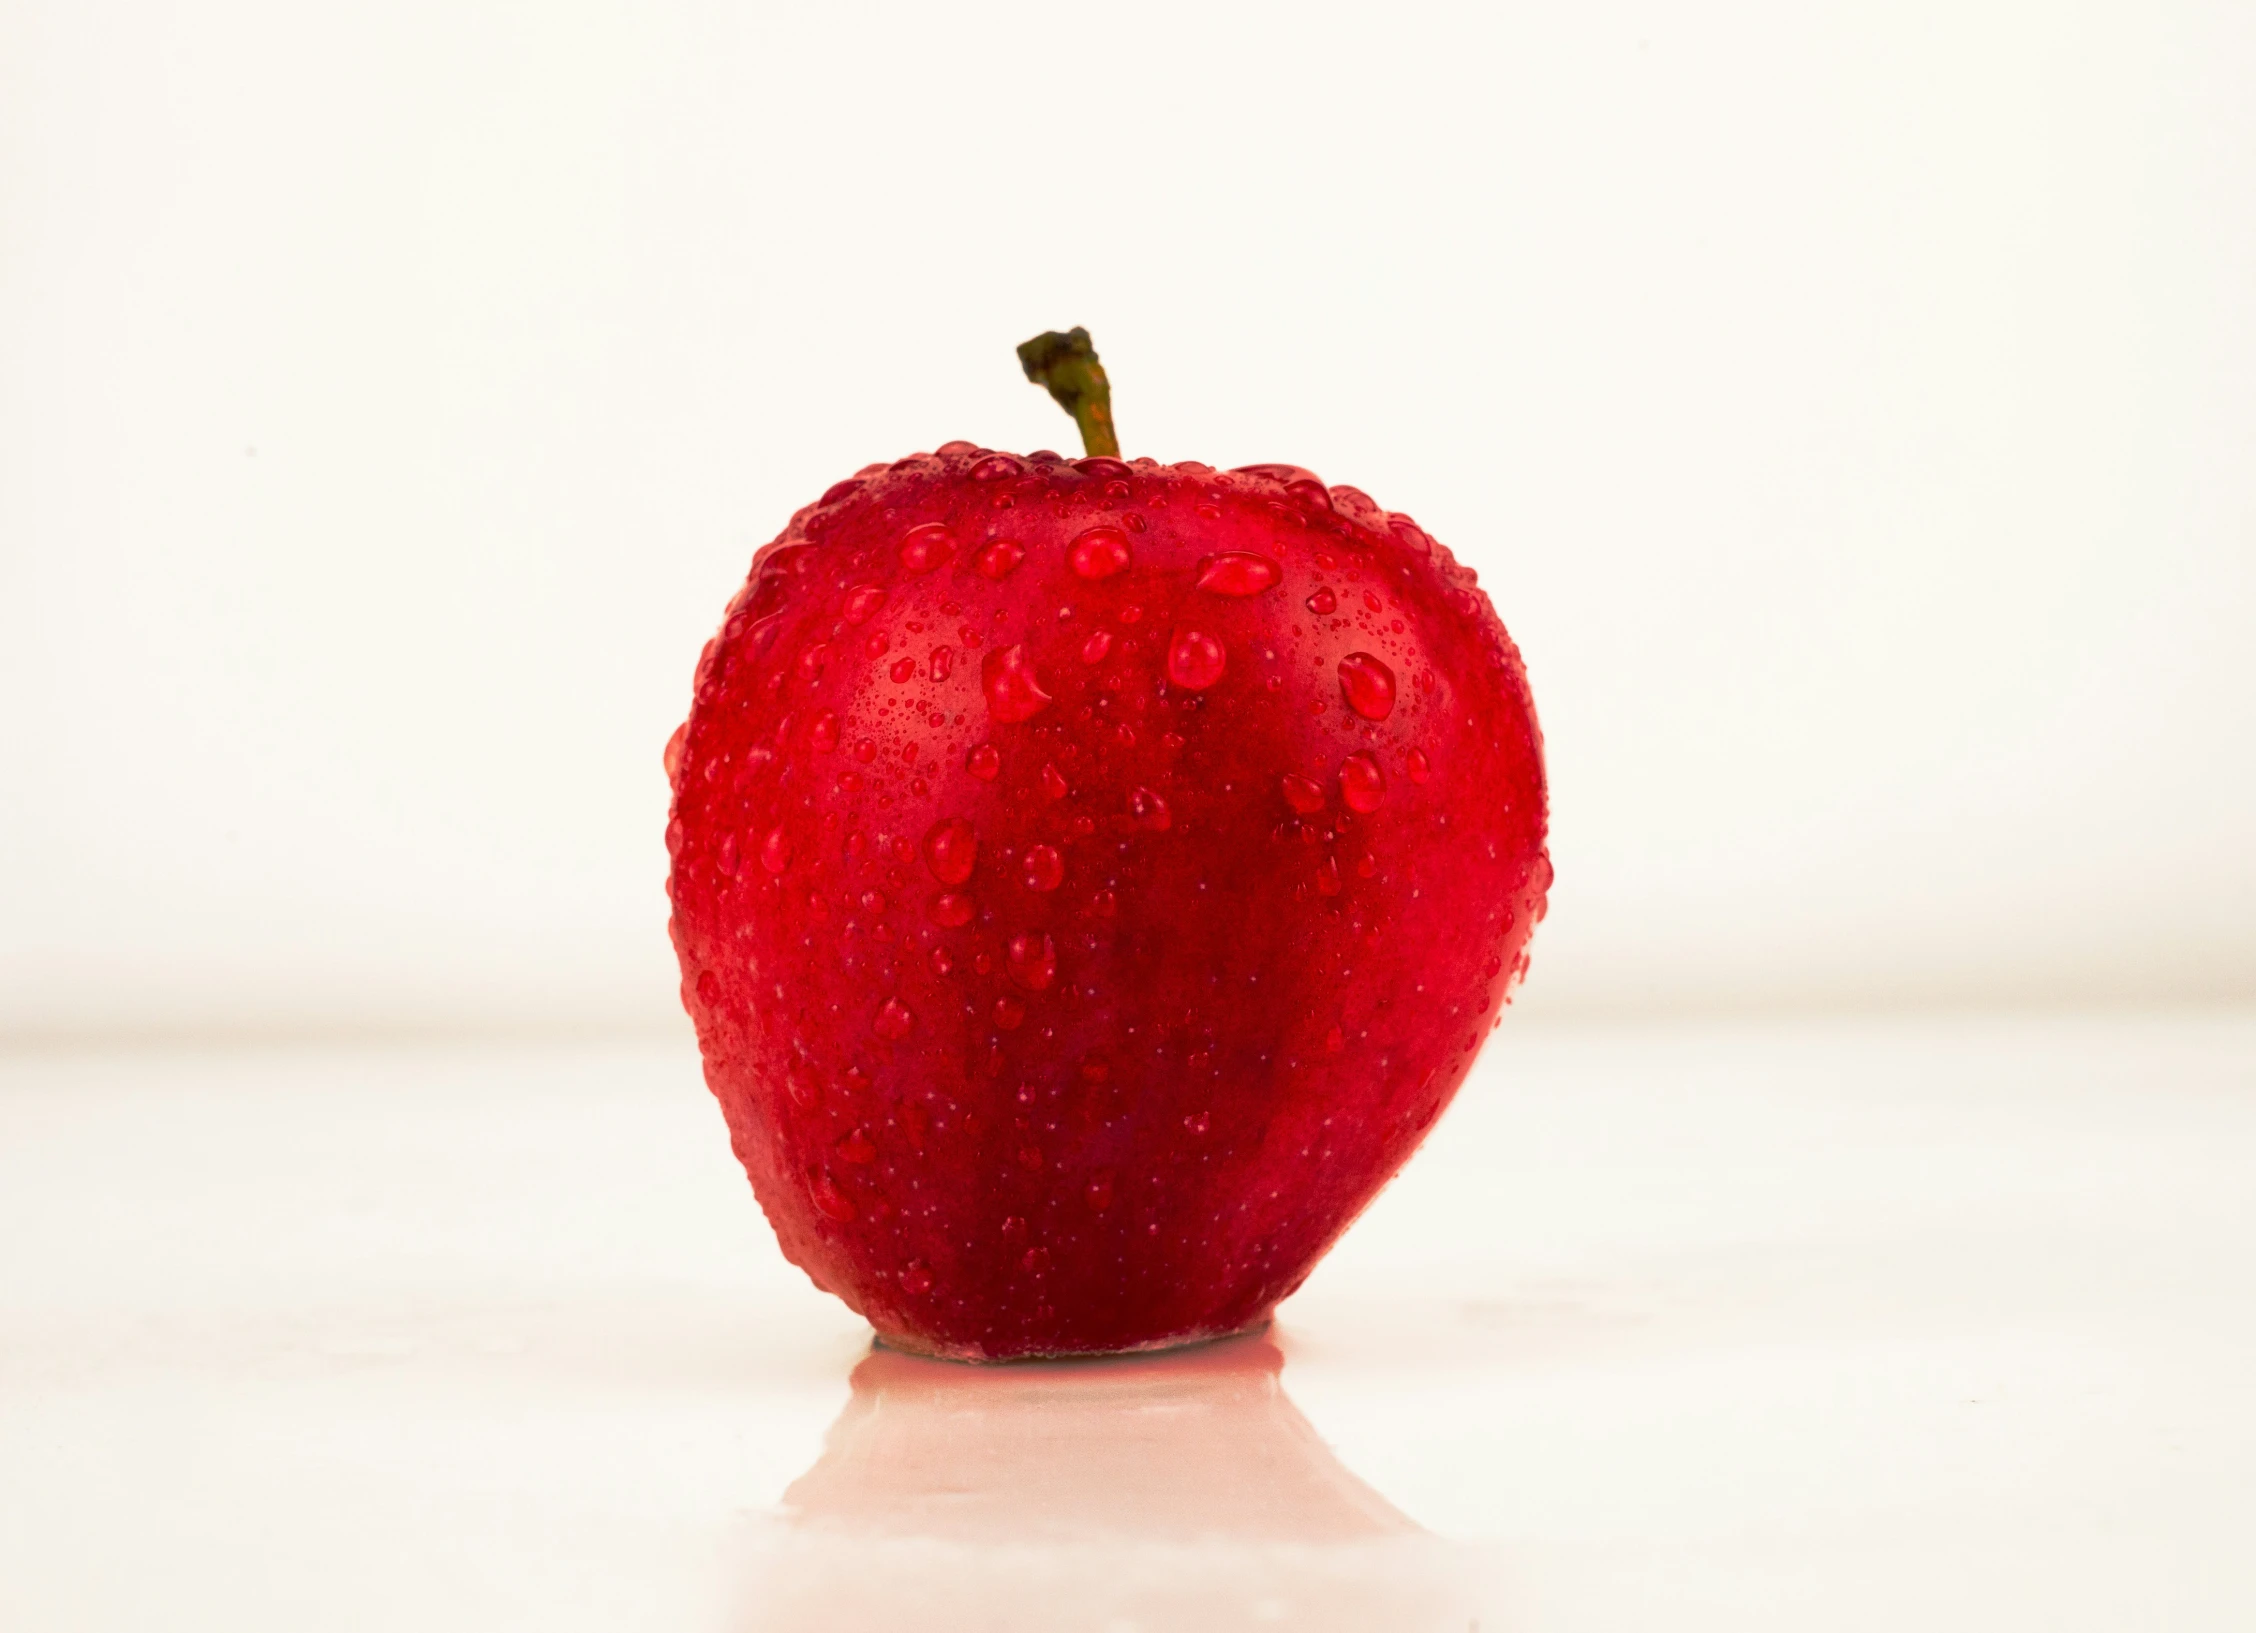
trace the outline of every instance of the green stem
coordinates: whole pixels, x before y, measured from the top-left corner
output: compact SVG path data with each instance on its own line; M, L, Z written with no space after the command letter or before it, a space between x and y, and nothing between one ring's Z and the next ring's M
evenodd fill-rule
M1017 347L1017 354L1028 379L1045 387L1056 402L1073 418L1083 438L1085 455L1118 458L1120 449L1112 418L1109 383L1087 330L1078 326L1066 332L1049 331Z

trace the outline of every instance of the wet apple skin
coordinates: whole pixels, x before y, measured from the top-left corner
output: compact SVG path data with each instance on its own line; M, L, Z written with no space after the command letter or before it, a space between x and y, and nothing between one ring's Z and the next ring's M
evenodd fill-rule
M842 481L764 548L698 667L690 715L669 749L672 930L706 1071L751 1184L788 1257L903 1349L977 1360L1120 1352L1238 1332L1265 1319L1416 1148L1452 1098L1518 978L1550 884L1542 744L1521 658L1472 575L1411 521L1302 471L1015 456L955 443Z

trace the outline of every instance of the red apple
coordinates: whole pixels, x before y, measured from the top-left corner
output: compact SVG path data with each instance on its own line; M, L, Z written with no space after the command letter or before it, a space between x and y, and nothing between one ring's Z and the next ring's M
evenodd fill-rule
M1456 1091L1517 978L1550 881L1541 741L1520 657L1471 573L1408 518L1299 468L1007 455L956 441L838 482L763 549L699 665L691 714L669 747L672 928L707 1073L755 1191L788 1256L898 1347L969 1360L1156 1348L1242 1330L1265 1319L1415 1149ZM1083 396L1078 415L1101 447L1110 428Z

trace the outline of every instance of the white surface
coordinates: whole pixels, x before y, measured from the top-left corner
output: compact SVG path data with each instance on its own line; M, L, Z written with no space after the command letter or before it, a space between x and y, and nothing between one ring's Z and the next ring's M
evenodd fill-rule
M0 1625L13 1629L1042 1629L1054 1633L1262 1626L1562 1630L2233 1630L2256 1621L2256 1215L2256 1015L1588 1032L1507 1027L1427 1149L1291 1305L1276 1330L1282 1394L1262 1342L1170 1370L988 1372L866 1356L864 1330L776 1257L685 1048L55 1054L0 1058Z
M1045 325L1089 323L1113 371L1129 451L1221 464L1289 458L1416 514L1480 570L1528 657L1556 772L1558 891L1527 1002L1536 1008L2101 995L2256 997L2256 551L2256 7L2227 3L1383 5L814 5L450 0L0 0L0 1033L665 1022L674 986L661 928L662 745L686 706L692 662L757 543L844 473L958 436L1036 448L1069 435L1008 349Z

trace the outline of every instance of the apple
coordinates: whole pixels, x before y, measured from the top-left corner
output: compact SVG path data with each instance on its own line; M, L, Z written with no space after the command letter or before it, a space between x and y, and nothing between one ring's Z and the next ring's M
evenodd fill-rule
M1521 658L1472 574L1408 517L1288 464L1229 469L1117 458L1101 366L1081 330L1022 347L1026 367L1081 421L1090 456L1016 455L959 442L863 470L830 488L763 548L698 665L690 715L669 745L672 932L708 1081L783 1252L900 1349L971 1361L1126 1352L1211 1338L1260 1325L1406 1160L1451 1100L1517 980L1550 883L1542 745Z

